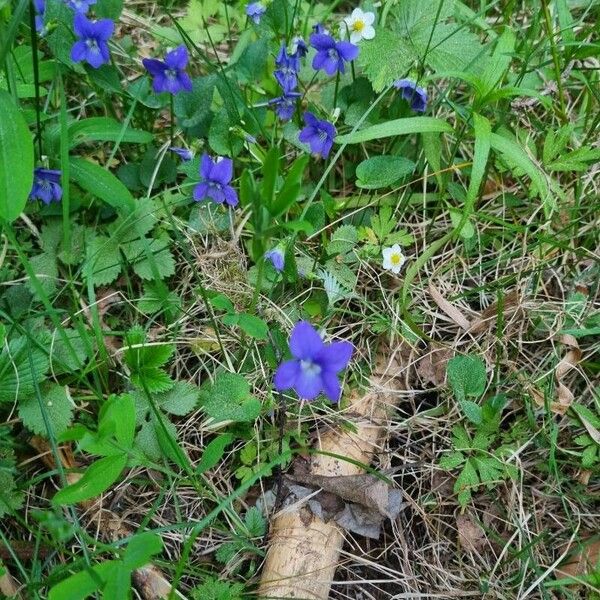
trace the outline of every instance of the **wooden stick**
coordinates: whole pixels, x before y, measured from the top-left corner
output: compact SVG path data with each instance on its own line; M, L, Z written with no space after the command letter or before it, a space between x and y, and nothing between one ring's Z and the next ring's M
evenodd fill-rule
M332 521L325 523L306 509L296 505L284 509L275 516L269 545L260 583L259 598L318 600L328 599L344 538L343 530ZM377 452L384 437L387 409L399 401L397 392L407 388L402 381L394 378L400 375L400 367L397 359L385 360L383 351L371 380L371 390L362 397L356 396L351 401L347 416L356 428L355 432L333 430L320 437L317 449L325 453L332 453L363 464L370 464ZM311 474L327 476L347 476L361 474L364 470L351 462L323 454L316 454L311 462Z
M136 587L145 600L159 600L169 597L172 592L171 584L156 566L150 564L133 571L133 580ZM98 519L97 530L102 531L107 539L114 541L135 534L114 512L102 508L99 499L82 501L79 505L85 512L95 513L91 520ZM46 440L38 436L34 436L29 442L40 454L40 458L52 469L56 468L52 454ZM59 450L62 464L65 469L72 469L76 466L74 458L68 448L62 446ZM72 484L80 480L83 474L70 472L66 474L67 483ZM184 595L176 590L174 597L185 600Z

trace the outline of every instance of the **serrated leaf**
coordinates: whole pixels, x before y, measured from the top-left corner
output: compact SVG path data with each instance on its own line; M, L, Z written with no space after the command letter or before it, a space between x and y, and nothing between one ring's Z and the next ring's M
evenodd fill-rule
M58 278L58 270L56 256L54 253L45 252L30 259L30 264L37 279L40 284L42 289L46 295L50 296L56 291ZM36 293L36 288L30 280L28 283L29 288L34 296Z
M0 468L0 518L4 517L7 514L12 514L23 505L24 497L24 493L17 488L17 486L12 469L4 468Z
M131 380L132 384L142 389L146 387L150 393L158 393L167 391L173 386L174 382L166 372L159 368L153 367L141 367L131 374Z
M35 382L40 382L44 377L49 365L47 354L35 346L33 342L24 337L18 337L5 344L0 355L0 402L13 402L20 398L24 398L33 395Z
M164 455L161 445L159 435L158 428L161 427L153 417L144 423L141 428L136 437L136 443L141 450L152 460L159 461ZM177 431L174 424L164 418L165 426L175 440L177 436Z
M235 373L219 373L214 383L206 389L201 389L201 401L206 413L216 421L228 420L241 422L254 420L260 413L260 402L250 394L249 384L243 376Z
M440 467L447 470L451 470L456 468L464 462L465 458L461 452L455 451L442 457L439 463Z
M179 416L184 416L191 412L197 405L199 398L199 388L195 385L189 382L181 381L177 381L171 389L166 392L157 395L155 399L159 407L171 414Z
M457 478L454 487L454 492L458 494L459 503L463 508L468 503L471 497L472 489L479 485L479 478L476 470L471 458L464 463L463 469Z
M55 331L51 343L52 352L51 359L51 367L54 373L72 372L82 368L87 360L88 356L86 348L86 344L77 330L70 328L64 328L61 332ZM64 340L66 336L68 343Z
M476 425L480 425L483 419L482 414L482 408L475 402L468 400L460 400L459 402L462 409L465 415L469 421Z
M455 356L448 362L447 371L448 380L458 401L462 401L468 396L477 397L481 396L485 390L487 379L485 366L482 360L476 356Z
M72 421L74 407L73 402L66 388L57 384L49 384L40 389L40 400L34 395L27 397L21 397L19 404L19 415L25 426L33 432L44 437L58 436L66 430Z
M342 225L333 233L330 241L327 247L327 251L329 255L346 254L351 251L358 242L358 230L352 225Z
M248 532L251 537L262 537L266 532L266 521L261 512L255 505L254 507L249 508L245 515L244 520Z
M153 268L153 262L159 278L163 279L172 275L175 273L175 260L169 248L170 241L166 239L149 239L145 238L130 243L124 248L126 256L133 264L133 268L136 274L141 278L147 280L156 280L156 275ZM148 258L148 252L152 258Z
M93 236L88 242L86 254L86 259L83 267L86 278L91 278L92 283L97 286L106 285L110 284L118 277L121 272L121 257L118 244L113 240L105 236Z

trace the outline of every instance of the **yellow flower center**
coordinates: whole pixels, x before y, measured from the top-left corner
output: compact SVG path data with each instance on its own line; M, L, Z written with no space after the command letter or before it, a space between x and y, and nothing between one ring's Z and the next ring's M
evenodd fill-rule
M401 263L401 260L402 258L400 254L393 254L390 259L392 264L395 265L397 265Z
M365 28L365 24L364 21L360 20L358 20L354 22L352 26L353 31L360 32Z

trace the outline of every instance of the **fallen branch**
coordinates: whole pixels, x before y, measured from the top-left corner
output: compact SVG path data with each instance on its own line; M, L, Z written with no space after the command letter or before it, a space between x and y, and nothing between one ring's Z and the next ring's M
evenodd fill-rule
M280 511L274 518L269 546L262 574L258 597L263 598L299 598L314 600L327 600L332 583L344 539L344 531L332 521L326 523L307 510L296 504ZM347 414L356 428L354 432L333 430L322 436L316 449L323 453L315 455L311 462L310 473L317 476L333 477L357 475L363 472L362 468L354 463L369 464L377 452L384 437L387 410L399 400L399 392L407 387L398 377L400 373L399 359L382 357L393 354L383 350L371 380L371 390L365 396L352 398ZM350 459L335 458L327 453Z
M114 541L131 536L135 533L113 512L107 509L103 509L99 500L93 499L80 502L79 507L88 515L90 523L96 521L97 530L103 532L106 538ZM172 592L172 588L169 582L163 574L156 566L150 564L133 571L133 580L136 587L145 600L159 600L169 597ZM40 457L47 466L54 470L56 466L50 448L46 440L38 436L34 436L30 441L30 445L40 453ZM61 462L64 469L71 470L77 467L71 452L63 447L59 449ZM66 479L68 484L74 484L83 476L79 473L67 472ZM176 590L173 596L185 600L185 596Z

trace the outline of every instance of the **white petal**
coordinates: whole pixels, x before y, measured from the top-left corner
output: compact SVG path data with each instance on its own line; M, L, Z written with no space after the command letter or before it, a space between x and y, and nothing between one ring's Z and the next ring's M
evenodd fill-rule
M400 245L398 244L394 244L391 248L391 249L394 254L401 254L402 256L402 251Z
M393 254L393 249L390 247L386 247L388 248L383 248L382 253L384 260L386 259L390 259L392 254Z
M391 269L394 274L399 274L401 269L401 265L394 265Z
M366 26L362 32L362 35L363 39L370 40L374 38L375 36L375 30L372 26L368 25L370 26Z
M350 35L350 42L354 44L358 43L362 39L362 35L361 32L359 32L353 31Z
M363 21L364 21L366 25L372 25L374 22L375 18L375 14L372 12L367 12L363 13Z
M351 16L354 20L357 20L362 17L364 13L363 12L360 8L356 8L352 11Z
M393 266L390 259L388 258L384 258L383 263L383 265L382 265L385 270L389 270L393 268Z

